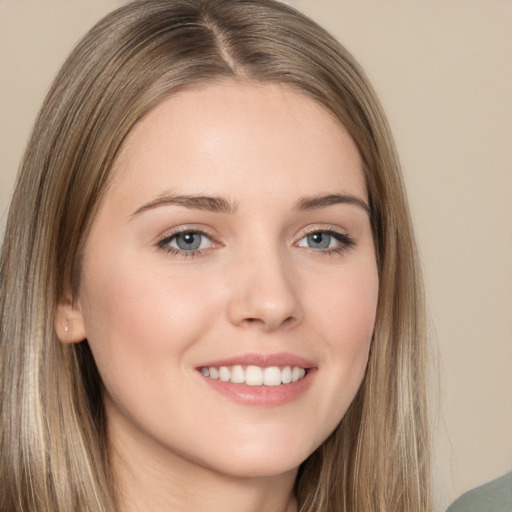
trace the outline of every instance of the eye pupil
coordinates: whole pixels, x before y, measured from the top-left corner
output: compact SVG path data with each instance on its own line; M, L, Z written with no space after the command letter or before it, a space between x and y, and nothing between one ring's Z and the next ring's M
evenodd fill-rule
M321 233L313 233L308 236L308 243L309 247L324 249L329 247L331 241L331 237L329 234Z
M195 250L199 248L201 244L201 235L198 233L192 233L182 233L176 237L176 243L179 248L183 250Z

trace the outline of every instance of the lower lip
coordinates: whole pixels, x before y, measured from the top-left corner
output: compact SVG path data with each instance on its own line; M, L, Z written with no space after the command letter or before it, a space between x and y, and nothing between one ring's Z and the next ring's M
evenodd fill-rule
M316 373L316 369L309 369L306 375L301 379L295 382L287 384L282 384L278 386L249 386L245 384L241 384L222 381L200 375L205 381L209 385L218 392L237 402L248 405L273 407L283 405L292 401L298 398L308 389L312 382Z

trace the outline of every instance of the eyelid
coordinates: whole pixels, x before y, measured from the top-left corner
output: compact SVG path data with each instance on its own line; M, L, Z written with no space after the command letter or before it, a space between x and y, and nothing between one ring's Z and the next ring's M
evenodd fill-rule
M323 233L334 237L339 242L340 246L332 248L320 249L305 247L305 249L309 249L317 253L321 253L328 254L333 252L338 253L349 249L356 245L356 241L346 230L339 227L331 225L325 226L319 226L317 225L308 227L303 231L295 243L295 245L309 235L317 233Z
M208 228L191 225L181 225L174 228L164 236L159 238L155 245L160 249L179 257L185 258L190 257L203 256L209 253L213 249L217 248L223 245L217 238ZM340 253L350 249L356 244L355 240L347 231L338 226L328 225L313 225L305 228L301 233L294 243L295 246L312 252L325 254ZM210 247L187 250L170 246L170 242L178 236L187 233L196 233L209 239L211 243ZM306 237L316 233L322 233L333 237L337 242L336 247L321 248L317 248L298 245L300 241Z
M199 227L191 225L183 225L174 228L164 236L159 238L156 244L158 248L163 250L176 256L179 256L184 258L189 257L195 257L200 255L204 255L213 248L221 245L215 238L213 234L203 227ZM187 233L196 233L209 239L212 245L209 247L201 249L189 250L185 250L170 246L170 242L178 236Z
M209 227L204 225L188 224L181 224L170 228L166 229L163 233L157 237L157 244L158 244L177 235L184 233L198 233L207 236L208 238L215 239L216 237L213 230Z
M300 235L300 239L308 235L316 233L324 233L338 235L345 237L352 238L346 229L342 228L338 226L328 224L330 225L312 225L307 227L302 231Z

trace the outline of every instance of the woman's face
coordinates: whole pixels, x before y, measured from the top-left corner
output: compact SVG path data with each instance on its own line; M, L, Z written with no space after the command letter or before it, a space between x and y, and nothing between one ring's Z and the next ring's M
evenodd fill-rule
M319 104L284 85L226 82L177 93L152 110L132 131L115 163L113 175L86 243L80 289L72 327L74 341L87 337L104 384L106 409L111 439L120 453L139 461L150 460L187 470L200 467L237 476L270 476L292 471L325 440L341 420L363 379L374 323L379 288L363 170L358 151L344 128Z

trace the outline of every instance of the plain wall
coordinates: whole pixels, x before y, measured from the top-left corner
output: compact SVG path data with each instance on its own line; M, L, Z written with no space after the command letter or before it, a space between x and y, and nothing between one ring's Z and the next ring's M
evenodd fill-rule
M359 60L373 82L388 115L401 156L422 255L431 320L433 345L439 344L441 396L440 425L435 434L436 453L435 474L439 511L465 489L500 475L512 466L512 48L512 2L508 0L291 0L287 2L306 12L336 35ZM122 2L111 0L0 0L0 228L4 228L6 211L17 168L32 122L54 75L75 42L98 18Z

